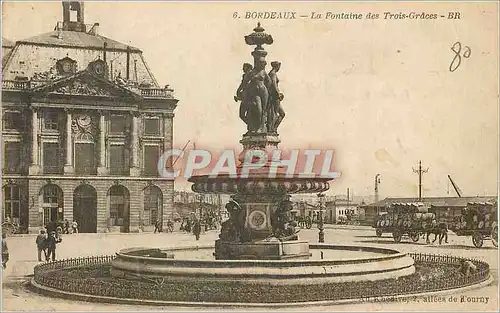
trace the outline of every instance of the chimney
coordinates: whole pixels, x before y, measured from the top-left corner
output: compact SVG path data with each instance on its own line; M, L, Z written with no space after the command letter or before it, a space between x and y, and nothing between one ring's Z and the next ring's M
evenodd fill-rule
M63 11L63 30L70 31L74 31L85 32L83 1L62 1ZM71 21L71 11L76 11L76 21Z

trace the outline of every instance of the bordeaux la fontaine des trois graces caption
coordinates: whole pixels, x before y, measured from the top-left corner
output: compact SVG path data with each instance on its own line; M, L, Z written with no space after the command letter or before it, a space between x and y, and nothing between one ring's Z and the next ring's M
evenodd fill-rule
M397 20L414 19L437 19L440 17L445 17L445 15L440 15L436 13L420 12L390 12L376 13L370 12L366 13L346 12L313 12L305 13L293 11L247 11L242 15L238 14L238 12L233 13L233 17L238 18L242 17L246 19L267 20L282 19L290 20L297 19L306 19L347 20L376 19Z

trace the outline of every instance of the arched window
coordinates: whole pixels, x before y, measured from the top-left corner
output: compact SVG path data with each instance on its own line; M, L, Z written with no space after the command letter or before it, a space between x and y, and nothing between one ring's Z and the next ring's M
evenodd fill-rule
M110 217L112 226L127 226L129 218L129 192L125 187L121 186L114 186L109 189L110 205Z
M162 206L162 192L158 187L154 186L150 186L144 189L144 214L143 221L144 225L154 225L157 220L161 220Z

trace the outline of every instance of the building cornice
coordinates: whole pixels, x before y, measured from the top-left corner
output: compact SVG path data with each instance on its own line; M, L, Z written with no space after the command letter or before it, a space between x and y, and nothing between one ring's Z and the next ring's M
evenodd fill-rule
M15 179L41 180L77 180L81 181L83 180L94 181L98 180L115 181L172 181L176 180L171 178L157 177L141 177L119 176L74 176L52 175L2 175L2 180Z

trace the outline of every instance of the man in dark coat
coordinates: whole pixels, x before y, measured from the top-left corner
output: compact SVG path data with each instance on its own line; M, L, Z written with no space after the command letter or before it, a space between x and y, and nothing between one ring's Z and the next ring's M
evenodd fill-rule
M155 226L154 233L158 232L159 234L161 231L161 222L162 221L158 220L155 222Z
M63 240L57 236L55 231L51 231L53 232L49 233L47 238L45 242L46 252L46 261L49 261L52 256L52 261L55 261L56 257L56 244L60 243Z
M194 223L193 228L193 232L196 238L196 240L199 240L201 231L201 224L199 220L196 220Z

